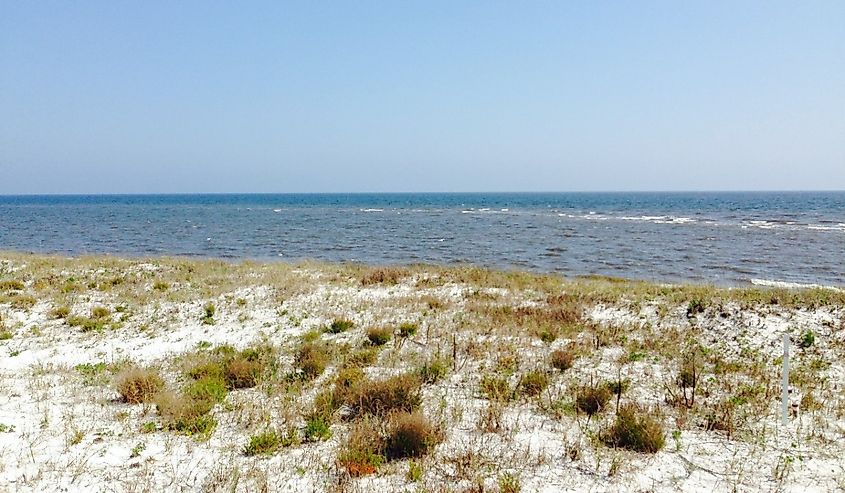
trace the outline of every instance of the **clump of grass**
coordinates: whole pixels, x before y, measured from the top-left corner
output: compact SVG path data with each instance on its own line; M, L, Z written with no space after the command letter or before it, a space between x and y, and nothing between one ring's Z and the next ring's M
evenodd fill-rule
M399 337L404 338L410 337L416 334L419 328L417 324L408 322L407 323L403 323L399 325L398 329L398 333Z
M97 306L92 309L91 314L91 318L96 319L103 319L110 316L112 312L108 308L101 306Z
M390 328L384 327L373 327L368 329L366 334L367 338L369 344L375 346L382 346L388 342L392 339L393 332Z
M234 389L251 388L256 386L260 381L265 370L266 363L259 359L252 359L242 354L227 360L224 368L225 374L225 379L229 387Z
M124 370L117 375L116 380L116 388L123 401L132 404L151 402L154 396L161 391L164 386L164 381L157 371L152 369L132 368Z
M376 360L379 354L379 349L372 347L364 347L355 350L347 355L344 360L342 366L345 368L351 368L355 367L362 368L372 365Z
M330 439L332 435L330 428L330 424L327 418L319 414L313 414L306 419L306 425L303 432L306 442L324 441Z
M604 409L612 396L611 390L605 385L581 387L577 392L575 402L575 407L577 411L591 416L599 412Z
M8 330L4 330L0 331L0 341L4 340L8 340L12 338L13 334Z
M381 423L372 419L364 419L354 424L349 435L340 448L337 457L338 465L346 470L351 477L359 477L375 473L379 467L385 462L386 458L384 454L384 441L381 431Z
M366 286L374 284L386 284L395 285L404 277L408 275L407 269L396 267L384 267L382 268L377 268L363 275L361 279L361 285Z
M525 374L520 380L519 387L522 394L528 396L534 396L538 395L547 388L549 383L547 374L538 370L534 370Z
M11 307L22 310L27 310L34 306L37 300L33 296L21 294L11 294L9 295L0 295L0 303L9 303Z
M214 316L216 312L216 308L213 302L209 302L203 306L203 314L201 318L202 325L211 325L215 324Z
M83 332L102 331L105 327L105 322L100 319L94 319L85 317L71 316L66 319L67 324L72 327L79 327Z
M549 359L550 365L551 367L561 371L564 371L571 368L576 357L574 350L570 349L560 349L551 352Z
M506 378L493 375L486 375L481 379L480 386L481 393L489 400L501 402L507 402L513 399L513 393Z
M244 447L243 454L247 456L264 455L269 455L275 452L281 445L281 438L275 430L269 430L250 437L249 443Z
M704 312L706 308L706 302L701 298L693 298L689 303L687 307L686 314L689 319L699 314Z
M445 377L448 372L449 364L448 362L441 358L434 358L419 366L416 370L416 373L420 380L425 384L433 384Z
M354 327L354 323L350 320L346 319L335 319L327 328L326 326L325 332L333 334L338 334L346 331Z
M510 473L505 473L499 475L498 480L499 491L502 493L521 493L521 485L518 477Z
M50 317L54 319L67 319L70 314L70 308L66 306L59 306L52 309L49 313Z
M385 446L386 457L390 460L409 458L418 458L425 455L438 443L442 441L443 435L439 429L428 421L420 412L413 413L398 413L392 416L389 421Z
M209 436L216 426L217 422L209 413L213 406L213 401L193 399L188 396L171 392L161 392L156 395L155 400L156 407L163 421L165 428L188 435L205 437Z
M0 283L0 291L21 291L25 289L25 286L23 282L16 280L2 280Z
M351 417L358 417L368 415L384 417L395 411L413 412L418 408L421 402L421 382L417 376L412 374L403 374L383 380L376 380L363 379L349 387L345 400L350 409Z
M328 352L324 345L312 342L309 342L302 345L297 352L294 359L294 366L299 372L302 377L306 379L313 379L321 375L325 369L329 359Z
M153 289L157 291L164 291L169 290L170 286L167 282L161 281L156 281L153 285Z
M221 346L208 354L201 354L201 361L187 370L187 375L195 380L211 379L216 380L229 390L251 388L260 383L275 366L275 349L264 344L238 351L230 346Z
M185 395L190 398L199 401L203 401L212 403L222 402L226 397L228 393L228 389L225 381L222 377L208 375L192 381L187 384L184 390Z
M614 423L602 433L602 440L606 445L644 453L655 453L665 446L665 439L662 425L651 414L636 406L630 405L621 408L618 412Z

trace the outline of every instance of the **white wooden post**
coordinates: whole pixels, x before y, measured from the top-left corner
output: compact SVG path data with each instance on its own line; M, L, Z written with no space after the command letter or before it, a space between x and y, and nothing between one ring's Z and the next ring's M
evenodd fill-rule
M790 339L789 334L784 334L783 339L783 359L782 382L782 423L785 427L788 423L789 401L789 349Z

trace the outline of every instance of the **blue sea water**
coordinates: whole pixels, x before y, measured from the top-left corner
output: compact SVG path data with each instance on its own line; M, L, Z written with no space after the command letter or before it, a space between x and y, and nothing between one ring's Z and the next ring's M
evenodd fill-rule
M378 264L467 263L491 267L561 273L568 276L594 274L670 282L702 282L729 286L772 281L845 286L845 192L751 193L494 193L472 194L271 194L55 196L0 196L0 249L75 255L93 253L138 256L177 255L234 259L355 261Z

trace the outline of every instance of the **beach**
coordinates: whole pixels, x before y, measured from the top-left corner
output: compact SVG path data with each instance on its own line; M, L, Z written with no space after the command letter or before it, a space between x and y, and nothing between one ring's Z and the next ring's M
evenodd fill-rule
M346 263L197 260L175 257L72 257L0 252L0 491L837 491L845 486L845 293L839 288L762 286L740 288L633 281L601 276L566 276L460 265L372 266ZM790 372L787 422L782 424L781 380L784 335L790 335Z

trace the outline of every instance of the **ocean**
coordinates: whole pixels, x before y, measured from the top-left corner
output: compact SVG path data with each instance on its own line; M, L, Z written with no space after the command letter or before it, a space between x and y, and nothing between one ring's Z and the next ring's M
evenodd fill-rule
M545 193L279 194L0 196L0 250L78 255L107 254L126 256L179 256L288 261L308 259L386 264L434 263L441 264L469 263L486 267L560 273L566 276L599 275L665 282L696 282L728 286L808 284L830 286L845 286L845 192L789 192L703 193Z

